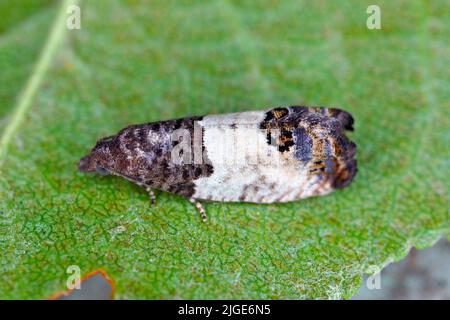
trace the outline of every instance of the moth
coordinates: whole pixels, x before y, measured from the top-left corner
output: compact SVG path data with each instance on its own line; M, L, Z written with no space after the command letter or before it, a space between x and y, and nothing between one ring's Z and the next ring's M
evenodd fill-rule
M183 196L193 203L205 222L207 217L200 201L270 203L287 202L326 194L349 185L357 172L356 145L344 134L348 130L353 131L354 120L350 113L340 109L320 107L291 106L273 108L263 111L254 111L217 115L197 116L128 126L114 135L99 139L90 153L79 161L78 167L81 172L96 172L102 175L113 175L122 177L146 189L152 202L155 203L155 189Z

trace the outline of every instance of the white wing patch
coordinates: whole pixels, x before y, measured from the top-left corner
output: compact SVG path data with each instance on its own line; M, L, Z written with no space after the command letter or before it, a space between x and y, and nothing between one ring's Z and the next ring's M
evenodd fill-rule
M233 114L212 116L207 116L199 123L204 129L203 142L214 170L213 175L195 180L195 193L193 197L197 199L220 201L240 201L264 203L291 201L313 195L313 190L310 186L315 183L316 177L311 177L305 167L287 154L283 154L277 150L277 146L268 144L265 132L258 127L263 120L266 112L245 112Z

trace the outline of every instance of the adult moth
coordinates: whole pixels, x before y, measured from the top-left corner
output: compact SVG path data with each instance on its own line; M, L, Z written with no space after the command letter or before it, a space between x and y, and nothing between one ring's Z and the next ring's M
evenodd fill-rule
M265 111L255 111L217 115L199 116L128 126L115 135L100 139L90 153L80 160L78 167L81 172L94 172L119 176L146 188L153 203L155 198L154 189L181 195L193 202L205 221L207 217L199 200L230 202L272 203L293 201L313 196L324 195L349 184L358 170L355 156L356 146L345 134L345 130L353 130L353 118L348 112L339 109L319 107L290 106L273 108Z

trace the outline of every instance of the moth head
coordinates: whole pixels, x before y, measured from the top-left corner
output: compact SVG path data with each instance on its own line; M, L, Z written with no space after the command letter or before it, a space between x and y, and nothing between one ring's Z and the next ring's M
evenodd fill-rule
M84 157L80 160L78 164L78 168L80 172L95 172L101 175L107 175L111 173L114 166L114 162L111 155L111 148L114 141L115 136L109 136L111 137L106 137L99 140L89 154Z

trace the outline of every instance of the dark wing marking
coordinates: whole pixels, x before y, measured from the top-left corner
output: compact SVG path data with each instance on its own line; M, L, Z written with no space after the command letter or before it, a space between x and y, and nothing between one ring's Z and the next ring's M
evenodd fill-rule
M351 182L357 171L357 164L355 159L356 145L345 135L344 130L353 130L354 120L350 113L340 109L319 107L291 106L289 107L279 107L266 111L265 117L260 126L261 130L265 128L268 142L273 141L274 131L279 129L279 135L277 141L277 147L280 152L287 152L293 149L293 157L308 167L311 174L319 176L320 184L328 183L334 188L343 188Z
M338 120L342 123L344 129L347 130L352 131L354 130L353 126L354 122L352 115L348 112L344 110L336 108L318 107L307 107L308 111L314 113L318 113L322 115L337 119ZM298 108L294 106L290 108ZM306 108L304 107L299 107L302 108Z

